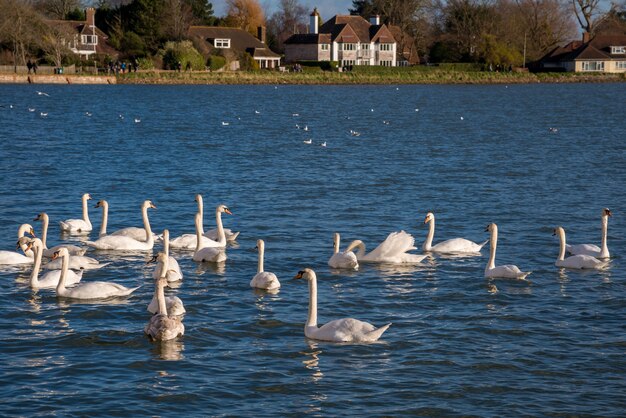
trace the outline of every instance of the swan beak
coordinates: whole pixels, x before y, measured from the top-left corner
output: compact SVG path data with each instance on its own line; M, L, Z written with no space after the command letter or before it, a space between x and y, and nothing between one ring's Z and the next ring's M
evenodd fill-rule
M293 277L293 279L302 279L303 277L304 271L299 271L296 276Z
M31 228L29 232L32 237L36 237L36 235L34 231L35 230Z
M41 216L41 214L39 214L32 220L34 221L36 221L40 220Z
M554 228L552 236L556 236L557 234L557 230L555 229Z
M231 211L227 208L226 209L225 207L224 212L230 215L233 215Z
M30 251L32 249L33 245L33 244L31 241L27 246L25 252ZM18 242L18 246L19 248L19 244Z
M429 220L429 217L426 217L424 220L424 224L427 224Z
M490 227L490 225L487 225L484 231L487 232L489 231Z
M152 257L150 257L152 258L145 263L147 264L158 262L157 261L158 256L156 255Z
M60 252L58 251L56 251L53 255L51 259L51 260L55 260L55 259L59 258Z
M150 208L157 209L157 208L152 202L150 205Z
M612 215L612 214L610 210L608 209L607 208L606 213L610 218Z

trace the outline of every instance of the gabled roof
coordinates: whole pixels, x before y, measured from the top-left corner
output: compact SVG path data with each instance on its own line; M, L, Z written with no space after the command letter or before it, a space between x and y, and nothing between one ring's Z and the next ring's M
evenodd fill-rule
M321 33L330 33L332 37L333 41L339 36L346 26L349 26L359 42L370 42L370 35L369 31L371 24L361 16L351 15L335 15L321 26L318 31Z
M315 44L330 43L331 39L330 34L294 34L288 38L285 42L285 44Z
M293 35L284 42L287 44L314 44L335 42L348 43L368 43L372 42L391 43L397 42L396 41L386 25L373 25L362 17L354 15L335 15L323 24L319 29L318 34L297 34Z
M103 31L96 27L93 28L88 25L86 21L58 20L46 20L46 23L52 27L63 28L70 32L76 33L78 35L91 35L95 32L98 37L98 42L96 46L96 53L100 54L104 54L112 56L117 56L119 53L105 41L109 38ZM91 50L92 46L90 45L86 47Z
M216 39L230 39L230 48L236 51L246 52L255 57L271 57L276 58L281 56L272 51L261 41L247 32L238 28L220 27L198 26L191 26L189 30L189 35L211 42Z
M611 54L611 46L626 46L626 35L601 35L596 36L588 42L584 43L580 41L572 41L564 46L555 48L542 58L540 62L549 63L558 63L579 60L599 60L622 59L626 59L626 54Z

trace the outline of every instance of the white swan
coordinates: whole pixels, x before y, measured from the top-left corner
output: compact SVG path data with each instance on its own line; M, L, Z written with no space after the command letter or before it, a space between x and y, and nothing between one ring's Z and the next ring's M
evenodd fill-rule
M604 269L608 264L608 260L602 261L592 256L584 254L578 254L565 258L566 244L566 237L564 228L558 226L554 231L553 235L558 235L560 242L560 252L555 265L559 267L574 269Z
M0 265L11 265L30 264L34 263L34 254L32 250L28 248L27 242L22 239L27 232L34 236L35 236L32 226L28 224L22 224L18 229L18 239L16 249L21 249L24 254L19 253L14 251L0 250Z
M219 241L219 228L214 228L202 233L204 236L210 239L215 241ZM226 239L226 241L231 242L235 242L240 232L234 232L228 228L223 228ZM196 194L195 200L198 206L198 210L200 213L203 221L203 199L201 194Z
M57 296L67 298L85 300L127 296L140 287L130 288L130 289L116 283L99 281L95 282L83 282L71 288L66 288L65 285L67 278L69 267L69 254L66 248L62 248L54 254L53 259L61 258L62 262L62 272L56 290Z
M183 276L179 265L176 259L169 255L169 230L165 229L163 233L163 243L164 251L163 251L168 258L168 264L167 269L166 278L168 282L174 282L182 280ZM161 264L157 264L157 268L153 272L153 277L155 280L161 277Z
M311 268L307 268L299 272L293 279L299 279L303 278L308 280L309 290L309 307L308 318L304 328L304 333L306 337L318 340L336 342L370 342L377 341L389 327L391 323L385 325L377 329L371 324L352 318L345 318L332 321L318 328L317 323L317 280L315 272Z
M106 266L110 263L101 263L97 260L91 257L85 256L76 256L70 255L69 260L69 269L76 270L89 270L98 269ZM43 265L42 269L55 270L60 270L62 267L62 261L59 257Z
M250 283L251 287L269 290L274 290L280 288L280 283L277 277L274 273L270 272L264 271L264 242L261 238L257 240L258 258L258 266L257 273L252 279Z
M33 221L42 221L42 235L41 239L43 246L43 256L47 257L51 257L60 247L64 247L68 249L70 255L84 255L86 251L86 248L74 245L68 244L63 245L63 244L58 245L51 248L47 248L47 235L49 223L49 218L46 212L42 212L35 217Z
M340 253L340 233L334 233L334 253L328 261L328 265L333 268L340 269L349 269L358 270L359 265L358 264L357 256L351 251L346 250Z
M196 235L200 234L201 248L210 247L226 247L226 237L222 222L221 215L222 213L233 214L225 205L218 205L216 208L216 219L218 234L218 240L213 240L204 236L203 229L202 214L200 211L196 213L195 220L196 234L185 234L170 241L170 248L193 250L197 248L197 239Z
M62 232L71 233L87 233L92 231L92 225L89 219L88 212L88 206L87 201L91 199L90 193L85 193L82 197L83 219L70 219L60 222L60 227Z
M207 238L200 233L201 217L200 213L196 213L195 219L196 227L196 234L194 235L196 239L196 248L192 258L195 262L213 262L217 263L225 261L227 258L225 250L225 247L217 247L215 246L203 247L204 243ZM222 238L225 240L222 231ZM221 220L218 225L221 225Z
M164 288L167 284L165 277L161 277L155 282L156 290L156 296L158 303L158 313L152 316L150 320L143 330L153 341L167 341L183 335L185 330L181 316L168 315L168 310L164 294ZM158 255L162 257L163 261L167 258L162 252Z
M138 240L129 236L121 235L106 235L95 241L86 241L85 244L99 250L124 251L142 251L151 250L154 245L154 235L147 220L147 214L144 223L144 240ZM150 200L144 202L144 206L151 207L155 207Z
M612 216L611 211L607 208L603 208L602 211L601 222L602 228L601 247L591 244L566 245L566 248L569 253L576 255L588 255L602 259L610 257L607 242L608 222L608 218Z
M524 279L532 272L522 272L516 265L509 265L495 266L495 259L498 235L498 229L496 223L492 223L487 226L485 230L490 232L490 257L485 272L485 278L497 278Z
M432 244L435 228L435 215L430 211L425 217L424 224L429 223L429 231L426 239L422 247L423 251L446 254L474 254L478 255L483 247L489 241L487 240L480 244L474 242L463 238L457 238L449 239L433 245Z
M156 206L149 200L145 200L142 204L141 208L143 224L144 225L142 228L136 227L129 227L118 230L111 233L108 235L117 236L126 236L134 239L138 241L146 241L146 231L151 231L150 223L148 216L148 208L156 209ZM106 207L107 217L108 221L108 202L103 208L103 225L104 223L106 228L106 224L104 221L105 206ZM156 234L152 234L155 241L158 238ZM102 234L102 228L101 231Z
M148 306L147 310L153 314L157 313L159 308L158 291L156 287L156 281L160 280L164 278L167 279L163 273L164 270L170 273L171 269L168 262L172 259L165 253L159 253L148 262L157 262L157 268L154 270L159 272L159 276L155 278L155 292L151 301ZM164 296L167 308L170 315L178 316L186 313L182 300L176 296Z
M390 233L388 236L379 246L365 255L366 249L365 244L360 240L356 240L351 243L346 250L346 252L351 251L356 248L358 248L356 255L357 260L361 262L394 263L392 264L413 263L419 263L425 259L427 255L410 254L408 251L416 249L414 246L414 238L409 234L404 231Z
M53 270L48 272L39 279L39 271L41 267L43 252L44 254L44 246L42 241L38 238L32 238L24 237L19 239L26 242L27 242L28 247L34 251L35 261L30 279L30 285L32 289L47 288L56 288L60 279L62 271L60 270ZM77 273L72 270L68 270L66 278L66 285L74 285L80 282L83 274L83 270L81 270Z
M108 203L106 200L102 199L96 203L95 208L102 208L102 217L99 235L99 237L102 237L107 235L108 213Z

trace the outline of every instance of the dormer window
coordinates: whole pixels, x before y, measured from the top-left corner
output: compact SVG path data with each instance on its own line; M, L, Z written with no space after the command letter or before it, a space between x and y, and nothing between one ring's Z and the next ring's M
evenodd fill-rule
M95 35L81 35L81 40L82 44L87 45L97 45L97 36Z
M611 46L611 54L626 54L626 46Z
M230 39L216 39L215 38L214 43L215 48L221 48L226 49L230 48Z

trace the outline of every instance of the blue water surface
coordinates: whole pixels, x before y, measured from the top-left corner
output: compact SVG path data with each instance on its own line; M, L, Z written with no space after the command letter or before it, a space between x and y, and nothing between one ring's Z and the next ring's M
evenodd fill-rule
M99 199L109 200L109 230L141 225L140 205L147 198L156 204L149 217L154 231L170 230L172 237L194 231L195 193L205 196L205 228L214 227L214 207L225 202L235 215L224 215L224 224L241 233L224 266L193 263L190 253L174 252L185 275L180 287L167 291L185 301L185 336L167 344L151 343L143 334L153 290L151 254L87 253L109 266L85 273L83 281L108 280L141 288L124 300L78 303L56 298L54 291L29 289L30 267L0 269L0 332L2 416L220 416L473 415L477 416L556 415L621 416L626 409L626 269L625 265L626 91L623 84L548 85L465 86L0 86L0 250L14 250L18 225L30 222L39 234L42 226L32 218L44 210L50 217L49 246L88 238L61 237L57 221L81 216L80 195L91 192L90 213L96 239L102 213L92 205ZM483 278L489 248L479 257L430 257L422 267L362 265L358 272L333 272L326 264L332 252L332 233L341 232L343 244L361 238L371 250L392 231L405 230L415 237L419 253L427 231L422 221L429 210L437 215L435 242L454 237L486 241L485 225L495 221L500 229L497 264L515 264L533 272L528 282ZM378 343L349 345L310 341L302 334L309 299L306 283L289 279L306 266L318 273L320 323L351 316L378 325L394 323ZM554 266L559 245L551 230L562 224L571 243L599 243L601 208L612 209L608 237L612 258L609 268L601 272L564 271ZM256 239L266 240L265 269L276 273L283 285L276 295L251 290L248 283L256 271Z

